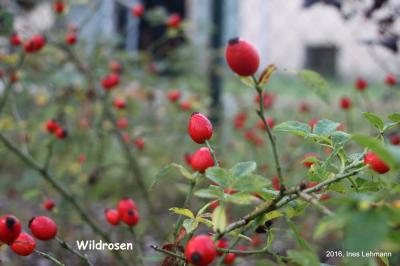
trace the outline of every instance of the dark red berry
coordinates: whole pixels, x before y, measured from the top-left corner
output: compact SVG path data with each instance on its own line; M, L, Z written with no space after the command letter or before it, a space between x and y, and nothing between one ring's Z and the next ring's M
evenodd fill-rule
M312 159L313 158L318 159L318 155L314 153L308 153L304 155L303 160L307 160L306 161L303 162L303 164L304 166L309 168L310 167L315 163L312 160L308 160L308 159Z
M117 209L121 217L126 212L133 209L136 210L138 209L135 201L129 198L123 198L118 202Z
M112 73L106 76L102 79L102 85L105 90L110 90L117 86L119 83L120 79L119 75L115 73Z
M263 104L265 109L270 109L274 103L276 96L274 94L265 92L262 92L262 98ZM260 103L260 97L257 93L254 97L254 102L258 107Z
M211 154L208 148L206 147L202 147L194 153L192 154L191 161L191 167L195 170L201 172L199 173L204 173L207 168L214 166L214 162Z
M238 38L235 38L230 40L226 49L225 57L227 62L229 66L232 70L234 72L240 76L250 76L255 74L259 66L260 62L260 58L258 52L253 45L246 41Z
M225 265L229 265L233 264L236 258L236 255L233 253L229 253L227 254L226 254L223 261Z
M360 78L358 78L355 83L355 88L360 91L364 91L368 86L368 84L364 79Z
M43 209L44 209L48 211L52 211L55 206L55 204L54 200L50 199L46 199L43 203Z
M188 101L182 101L180 104L180 106L181 110L185 111L189 111L192 110L192 106L190 102Z
M299 112L304 113L306 113L310 111L310 109L309 104L305 102L301 102L299 106Z
M394 135L390 137L390 140L391 144L396 145L400 145L400 136L398 135Z
M243 112L240 112L235 116L233 120L233 124L234 128L239 129L245 128L244 127L247 120L247 113Z
M225 239L221 239L217 241L216 246L218 248L228 249L229 247L229 242ZM223 252L219 251L217 251L217 255L220 255L225 254Z
M38 216L32 218L29 223L29 227L34 237L35 237L40 240L45 241L53 239L56 235L58 230L57 225L51 218L44 216Z
M189 121L188 131L190 136L192 140L199 144L203 144L206 140L209 140L212 136L213 132L213 128L211 123L207 117L200 113L193 113Z
M167 95L168 99L172 102L176 102L180 99L181 95L181 91L178 89L172 89L174 90L170 90Z
M142 150L145 148L145 140L143 138L139 137L137 138L136 138L134 143L137 149Z
M174 28L178 28L180 26L181 22L181 18L179 14L173 14L171 15L167 18L167 19L166 23L168 27Z
M5 215L1 217L0 218L0 242L4 243L9 244L16 240L19 235L20 235L21 231L21 224L19 220L15 217L11 215Z
M74 32L70 32L66 34L65 39L66 44L70 45L74 45L77 41L77 37L75 33Z
M340 100L340 107L345 110L347 110L347 109L351 108L352 104L352 102L350 98L348 97L342 97Z
M213 241L210 236L204 235L198 235L189 240L186 245L185 250L185 256L188 262L194 265L199 266L206 266L212 263L215 258L217 254L215 246Z
M396 77L392 74L388 74L385 78L385 84L387 84L389 86L393 86L397 84L397 82Z
M54 133L57 138L61 139L65 139L67 137L68 133L66 130L59 126L58 126Z
M280 185L279 178L277 176L273 176L275 177L272 177L272 184L274 188L276 191L280 191Z
M308 123L311 128L315 128L313 127L318 123L319 119L317 118L312 118L314 119L310 119Z
M58 123L55 120L51 119L47 121L46 124L46 128L49 133L54 133L59 127Z
M13 33L10 37L10 41L11 45L16 46L22 45L20 44L22 43L21 39L17 33Z
M21 256L27 256L31 254L35 249L36 247L36 243L34 239L28 234L24 232L22 232L18 237L10 246L13 252Z
M380 174L383 174L389 171L390 169L390 167L383 161L377 155L371 151L368 151L364 158L364 163L370 167L371 169Z
M131 10L132 15L136 17L142 17L143 15L145 10L143 5L139 3L139 4L134 5Z
M121 129L125 129L127 128L129 123L127 118L126 117L122 117L118 119L117 122L117 127Z
M120 98L116 98L113 103L114 107L117 109L124 109L126 106L126 101L124 99Z
M132 210L125 211L122 215L122 221L129 226L133 226L137 224L139 222L140 218L138 211L135 209L130 209Z
M121 218L119 212L115 209L106 209L105 212L105 216L107 221L112 225L118 225L120 222Z
M59 0L58 0L54 2L53 5L53 9L56 13L60 14L64 12L65 8L65 5L63 1Z

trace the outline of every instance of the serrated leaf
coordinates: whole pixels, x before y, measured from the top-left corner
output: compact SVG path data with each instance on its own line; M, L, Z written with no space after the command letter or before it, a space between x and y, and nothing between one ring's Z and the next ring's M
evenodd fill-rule
M210 180L220 185L225 188L228 187L229 182L230 174L228 171L228 170L218 167L211 167L206 170L205 176Z
M205 198L212 199L219 198L223 197L224 193L223 188L219 187L221 186L216 186L210 185L209 188L205 189L201 189L195 192L194 195L201 198Z
M190 218L194 218L194 214L188 209L182 208L172 207L174 208L170 208L169 211L174 212L176 214L185 216Z
M316 94L322 99L326 102L328 102L328 98L327 91L328 85L324 78L318 73L314 71L310 70L303 70L298 73L299 78L308 86L315 91Z
M394 113L388 116L388 118L392 121L398 123L400 123L400 113Z
M214 232L220 232L224 230L227 224L226 210L225 206L221 205L220 205L213 211L212 215L212 219L213 227Z
M199 225L199 224L198 220L194 219L185 219L182 224L182 225L185 229L187 234L189 234L194 231L196 230Z
M300 136L305 137L309 136L311 128L310 127L308 124L303 123L295 121L287 121L289 122L284 122L274 127L273 130L277 132L286 132Z
M259 86L267 85L270 80L274 71L278 69L277 68L274 64L270 64L272 65L267 66L262 72L259 78L259 80L258 82Z
M250 161L248 162L241 162L236 164L231 170L234 176L242 176L250 174L256 170L257 166L256 162Z
M313 133L317 135L324 136L329 136L336 131L336 130L340 124L340 123L335 122L327 119L320 119L314 127L314 129Z
M381 131L384 127L384 121L377 115L373 113L369 112L364 112L363 115L373 126Z
M336 131L331 135L332 143L333 147L337 148L342 146L351 139L351 135L345 132L341 131Z

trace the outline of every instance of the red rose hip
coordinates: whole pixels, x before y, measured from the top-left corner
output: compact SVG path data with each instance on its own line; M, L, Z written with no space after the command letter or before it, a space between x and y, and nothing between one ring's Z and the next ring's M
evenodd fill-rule
M29 223L29 227L34 237L35 237L40 240L45 241L53 239L56 235L58 230L56 223L50 218L45 216L38 216L32 218Z
M238 38L234 38L229 41L225 54L226 60L231 70L240 76L250 76L255 74L259 66L260 62L260 58L258 52L253 45L246 41Z
M16 240L19 235L20 235L21 231L21 224L19 220L15 217L11 215L5 215L1 217L0 218L0 242L4 243L9 244Z
M199 266L206 266L211 264L215 258L217 254L215 246L213 241L210 236L204 235L198 235L189 240L186 245L185 250L185 256L188 262L194 265Z
M105 210L105 214L106 220L107 220L109 224L113 225L117 225L119 224L121 219L120 216L119 212L115 209L107 209Z
M24 232L22 232L19 236L10 246L13 252L21 256L27 256L31 254L35 249L36 247L36 243L34 239L28 234Z
M214 166L214 162L211 153L207 147L202 147L194 153L192 154L191 161L191 167L195 170L201 172L199 173L204 173L207 168Z
M383 161L377 155L371 151L368 151L364 158L364 163L370 167L371 169L380 174L383 174L389 171L390 169L390 167Z
M193 113L189 121L188 131L190 136L192 140L199 144L203 144L206 140L209 140L212 136L213 132L213 128L211 123L207 117L200 113Z
M117 209L120 214L121 218L123 214L129 210L133 210L132 209L136 210L138 209L135 201L129 198L123 198L118 202Z

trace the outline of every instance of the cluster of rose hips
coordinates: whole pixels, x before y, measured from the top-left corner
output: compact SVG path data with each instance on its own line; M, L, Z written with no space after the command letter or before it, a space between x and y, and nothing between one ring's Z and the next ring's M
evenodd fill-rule
M38 34L34 34L27 40L23 43L23 47L26 53L35 53L41 51L46 44L47 43L46 38L42 35ZM13 33L10 37L10 42L12 46L16 47L21 45L22 41L20 37L17 33Z
M0 218L0 243L8 244L12 251L21 256L28 256L35 250L36 246L36 242L34 238L29 234L22 231L21 222L15 217L11 215L5 215ZM57 226L55 222L50 218L45 216L38 216L32 218L29 222L29 228L33 236L37 239L43 241L47 241L52 239L56 237L57 231Z
M171 28L179 28L180 25L182 20L180 15L175 13L168 16L165 22L166 25ZM145 13L145 9L143 5L144 4L138 3L131 8L131 12L132 16L139 18L143 17L144 13Z
M168 90L167 97L171 103L178 103L181 98L182 94L180 90L178 89L173 89L169 91ZM180 109L184 111L188 111L192 110L192 106L190 102L186 100L179 102Z
M116 209L106 209L104 213L106 219L108 223L114 226L119 225L121 221L130 227L134 226L139 222L140 218L138 209L137 205L135 201L129 198L123 198L118 202L117 207Z
M57 138L62 139L66 138L68 135L68 134L67 130L62 127L57 121L53 119L49 119L46 123L45 127L48 132L54 134Z

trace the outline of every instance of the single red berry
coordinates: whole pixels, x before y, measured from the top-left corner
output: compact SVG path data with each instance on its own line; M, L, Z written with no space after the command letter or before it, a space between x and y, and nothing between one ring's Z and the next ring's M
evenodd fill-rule
M138 211L135 209L130 209L132 210L125 211L122 215L122 220L125 224L129 226L133 226L137 224L139 222L140 218Z
M347 110L347 109L351 108L352 104L352 102L350 98L348 97L342 97L340 100L340 107L345 110Z
M0 242L4 243L9 244L16 240L19 235L20 235L21 231L21 224L19 220L15 217L11 215L5 215L1 217L0 218Z
M316 124L318 123L319 119L318 118L314 118L310 120L309 119L308 125L309 123L309 126L313 129Z
M67 137L68 133L67 131L60 126L58 126L54 133L57 138L60 139L65 139Z
M37 34L32 36L31 35L31 39L34 45L34 50L36 51L40 51L46 44L46 38L42 35Z
M34 43L32 39L30 39L24 42L24 49L26 53L32 53L36 52L36 48Z
M178 14L173 14L171 15L170 15L167 19L166 23L168 27L174 28L178 28L180 26L181 22L181 16Z
M13 33L10 37L10 41L11 45L16 46L22 45L20 44L22 43L21 39L17 33Z
M217 241L216 246L218 248L228 249L229 247L229 242L225 239L221 239ZM217 251L217 255L220 255L225 254L223 252L219 251Z
M32 218L29 223L29 227L34 237L35 237L40 240L45 241L53 239L56 235L58 230L57 225L51 218L44 216L38 216Z
M126 117L122 117L118 119L117 122L117 127L121 129L125 129L127 128L129 123L127 118Z
M113 104L116 109L124 109L126 106L126 101L124 99L120 98L115 98Z
M214 162L211 154L208 148L207 147L203 147L198 150L192 154L191 163L191 167L195 170L201 172L199 173L204 173L207 168L214 166Z
M46 124L46 128L49 133L54 133L59 127L58 123L55 120L51 119L47 121Z
M390 169L390 167L383 161L377 155L371 151L368 151L364 158L364 163L370 167L371 169L380 174L383 174L389 171Z
M180 104L180 106L181 110L185 111L189 111L192 110L192 106L190 102L188 101L182 101Z
M44 210L51 211L52 211L55 206L55 204L54 200L50 199L46 199L43 203L43 205L42 205Z
M132 15L135 17L142 17L144 13L145 10L143 5L139 3L139 4L134 5L131 10Z
M182 95L180 90L178 89L174 89L169 91L168 92L167 96L170 101L172 102L176 102L181 98L181 94Z
M273 176L275 177L272 177L272 184L274 188L276 191L280 191L280 185L279 178L277 176Z
M86 156L83 154L79 154L78 158L78 162L81 164L84 164L86 161Z
M212 136L213 132L213 128L211 123L207 117L200 113L193 113L189 121L188 131L190 136L192 140L199 144L203 144L206 140L209 140Z
M320 201L324 201L329 199L330 198L330 194L329 193L325 193L320 196Z
M387 74L387 76L385 78L385 84L387 84L389 86L393 86L397 84L397 82L396 77L392 74Z
M393 135L392 137L391 135L390 142L394 145L400 145L400 136L398 135Z
M138 210L137 205L135 201L129 198L123 198L118 202L117 209L121 217L122 217L123 213L127 212L129 210L133 210L131 209Z
M209 209L212 211L216 209L219 205L219 204L218 200L214 200L214 202L213 200L209 206Z
M118 225L120 222L121 218L119 212L115 209L106 209L105 212L105 216L107 221L112 225Z
M115 73L118 74L122 72L122 65L116 60L112 60L109 64L109 69L111 73Z
M134 143L137 149L142 150L145 148L145 140L143 138L139 137L137 138L136 138Z
M206 266L212 263L215 258L217 254L215 246L213 241L211 237L206 235L198 235L189 240L186 245L185 250L185 256L188 262L194 265L199 266Z
M120 79L119 75L115 73L111 73L103 78L101 82L104 89L109 90L113 89L115 87L119 84L120 80Z
M266 121L270 129L271 127L271 129L275 126L275 122L273 118L272 117L268 117L267 116ZM258 122L258 127L263 130L266 130L266 128L264 123L260 118Z
M299 106L299 112L304 113L308 113L310 110L309 104L305 102L301 102Z
M260 62L260 58L258 52L252 44L244 40L238 38L234 38L229 41L225 54L226 60L231 70L240 76L250 76L255 74L259 66Z
M270 109L272 106L275 100L276 96L274 94L270 93L262 92L262 98L263 104L265 109ZM260 103L260 97L257 93L254 97L254 102L258 107Z
M53 9L56 13L61 14L63 13L65 9L65 5L63 1L59 0L58 0L54 2L53 5Z
M364 91L368 86L368 84L364 79L360 78L358 78L355 83L355 88L360 91Z
M131 141L131 137L129 133L123 133L122 136L123 141L127 143L129 143Z
M70 32L66 34L65 39L66 44L71 45L71 46L75 44L77 41L77 37L75 33L74 32Z
M225 265L229 265L233 264L236 258L236 255L233 253L229 253L227 254L226 254L223 261Z
M243 112L241 112L236 115L235 116L233 120L233 124L234 128L239 129L245 128L244 127L247 120L247 113Z
M34 239L28 234L24 232L22 232L18 237L10 246L13 252L21 256L27 256L31 254L35 249L36 247L36 243Z
M262 244L262 240L259 234L256 234L252 236L251 239L251 243L253 247L257 247L261 245Z
M304 155L303 160L304 160L308 160L303 162L303 164L304 166L309 168L310 167L315 163L306 159L311 159L313 158L318 159L318 155L314 153L308 153Z

